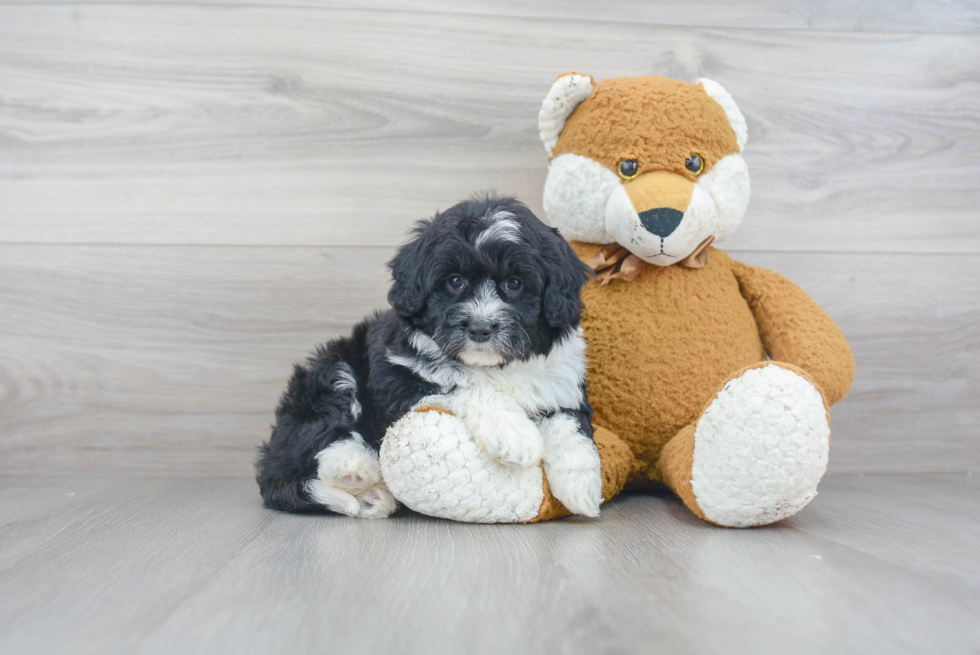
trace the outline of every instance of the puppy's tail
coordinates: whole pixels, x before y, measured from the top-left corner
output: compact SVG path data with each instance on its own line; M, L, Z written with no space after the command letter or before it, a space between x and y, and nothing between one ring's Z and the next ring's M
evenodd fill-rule
M257 473L256 478L264 504L267 508L283 511L299 513L322 511L323 507L312 499L306 488L307 480L294 475L282 475L273 459L269 443L261 445L259 449L260 455L256 465Z
M281 481L273 487L267 487L260 484L261 493L265 506L271 509L295 513L322 512L325 508L311 499L306 489L306 481L291 480L287 481Z

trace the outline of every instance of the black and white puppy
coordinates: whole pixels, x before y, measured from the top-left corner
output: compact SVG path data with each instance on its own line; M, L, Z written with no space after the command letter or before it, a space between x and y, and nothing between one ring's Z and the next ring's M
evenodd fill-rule
M598 515L601 489L599 458L592 436L592 410L586 397L585 345L580 324L580 291L591 272L559 234L539 221L528 208L513 198L485 197L461 203L417 225L410 240L389 264L394 280L388 299L393 308L357 324L351 335L320 346L304 365L297 365L279 406L270 441L261 446L256 476L266 507L295 512L327 510L358 517L387 517L397 505L382 481L377 451L388 427L405 413L422 404L436 404L455 410L490 456L505 464L524 467L543 462L552 492L571 512L589 516Z

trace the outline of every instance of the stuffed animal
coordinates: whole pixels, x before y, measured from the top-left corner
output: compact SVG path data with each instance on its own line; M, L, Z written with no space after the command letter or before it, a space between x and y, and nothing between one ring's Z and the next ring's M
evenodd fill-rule
M634 458L627 487L662 481L698 516L721 526L742 527L768 524L796 514L813 499L827 465L829 445L829 406L845 396L853 380L854 362L846 340L831 318L802 290L780 274L739 262L710 245L730 235L746 213L750 190L748 170L741 153L747 142L746 122L731 96L718 83L705 79L691 83L656 77L608 79L597 83L590 76L572 73L559 76L548 92L539 115L540 136L551 159L543 199L547 220L571 241L577 253L597 271L597 280L584 289L586 315L583 321L590 365L588 391L597 426L613 432L628 445Z
M388 429L380 450L381 471L388 488L398 500L412 509L427 515L460 521L486 523L530 523L567 516L571 513L551 494L543 467L539 462L525 468L506 465L490 457L476 441L462 418L444 408L423 406L407 414ZM600 455L603 502L620 493L632 469L632 454L624 443L606 430L598 428L593 435Z

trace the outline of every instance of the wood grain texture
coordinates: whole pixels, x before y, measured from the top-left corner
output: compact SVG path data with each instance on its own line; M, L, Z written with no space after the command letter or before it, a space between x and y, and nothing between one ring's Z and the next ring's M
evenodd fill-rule
M796 517L765 528L726 531L699 521L670 497L632 496L610 503L597 520L568 519L528 526L462 525L408 514L377 522L330 516L290 516L261 509L254 483L246 479L77 476L0 478L0 652L266 653L273 652L540 653L698 653L971 652L980 639L980 530L975 513L980 493L977 475L836 476L825 480L815 502Z
M980 33L980 7L968 0L893 1L881 0L754 0L735 3L716 0L609 0L599 3L588 0L538 0L531 2L500 0L490 3L477 0L384 0L370 3L370 8L375 11L453 14L537 19L551 23L558 30L566 20L676 26L861 31L956 33ZM365 9L364 3L353 0L290 0L276 3L279 7L335 9ZM217 6L267 6L266 0L169 0L168 5ZM96 4L156 4L155 0L113 0ZM23 0L0 0L0 5L40 4ZM46 0L48 4L91 4L56 0Z
M388 276L384 266L395 250L388 248L276 248L8 245L0 249L0 473L123 469L161 474L243 475L250 471L256 445L267 437L274 408L294 361L300 361L317 343L347 332L356 321L385 304ZM858 375L850 395L834 408L830 472L980 471L980 275L980 257L973 255L922 256L914 261L896 253L871 255L735 252L736 258L782 272L809 292L841 326L855 353Z
M555 25L524 4L510 3L499 11L512 17L443 12L440 4L404 12L332 9L315 6L92 5L88 4L0 5L0 242L358 245L395 245L408 223L479 189L492 188L519 195L537 211L547 162L536 135L536 111L549 83L561 71L578 70L602 77L658 73L682 79L717 78L733 93L749 120L748 158L755 186L750 216L730 244L736 250L977 253L980 249L980 89L976 83L980 43L974 35L878 33L756 28L674 27L633 22L623 8L617 22L597 22L579 3ZM909 14L893 8L886 15L929 28L922 15L948 16L971 31L975 25L975 3L927 3ZM791 18L809 25L814 11L859 26L863 10L843 11L833 2ZM742 5L713 13L686 9L684 15L728 16ZM866 11L884 15L879 2Z

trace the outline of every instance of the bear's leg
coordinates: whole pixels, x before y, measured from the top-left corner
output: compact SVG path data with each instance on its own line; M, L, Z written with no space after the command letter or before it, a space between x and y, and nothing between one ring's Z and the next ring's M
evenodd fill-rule
M696 515L718 525L729 527L746 527L769 524L796 514L816 496L816 488L826 469L829 449L829 428L828 411L821 392L801 369L785 363L764 362L735 373L707 406L698 420L681 429L666 445L657 463L657 469L663 480Z

